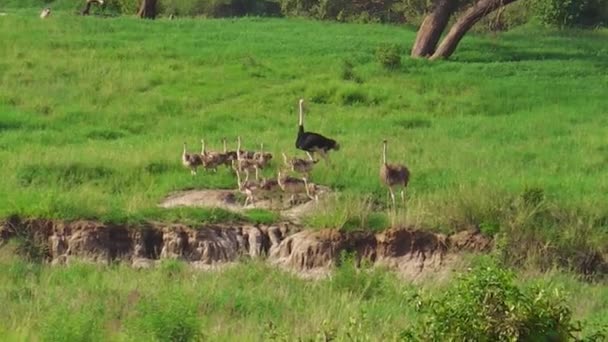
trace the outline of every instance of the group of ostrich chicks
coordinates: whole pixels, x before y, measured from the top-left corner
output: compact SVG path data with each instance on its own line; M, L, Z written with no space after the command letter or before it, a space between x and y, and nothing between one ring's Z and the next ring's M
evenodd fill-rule
M289 158L282 152L283 167L279 168L276 178L267 179L259 177L259 171L269 166L273 156L270 152L264 152L263 143L259 151L241 151L241 137L237 137L237 150L228 152L226 138L223 139L223 152L210 151L206 149L205 140L201 140L202 148L201 153L188 153L186 143L183 144L182 161L183 166L190 169L192 175L196 175L197 168L201 167L207 170L217 171L217 167L224 166L231 168L236 174L238 190L246 196L244 207L249 203L255 206L255 199L260 197L271 198L273 194L282 193L290 194L292 203L298 194L304 194L312 200L317 201L319 188L316 184L309 181L310 173L319 160L314 158L314 154L318 154L329 164L328 152L332 150L337 151L341 148L338 142L317 133L304 131L304 99L299 100L299 127L295 147L306 152L308 158L304 159L295 157ZM410 173L407 167L403 165L387 163L387 141L383 140L383 159L379 173L381 182L387 187L392 203L395 208L395 188L401 188L401 200L405 201L404 191L409 182ZM255 180L249 180L250 171L255 173ZM302 178L290 176L289 172L299 174ZM244 180L241 174L245 175Z

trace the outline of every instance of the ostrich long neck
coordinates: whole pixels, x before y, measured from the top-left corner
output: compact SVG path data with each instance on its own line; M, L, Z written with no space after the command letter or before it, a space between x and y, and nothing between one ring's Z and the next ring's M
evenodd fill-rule
M277 178L277 183L281 189L284 189L284 184L281 179L282 178L281 175L281 171L278 171Z
M386 164L387 163L386 159L387 149L387 145L386 141L383 145L383 164Z
M299 104L299 126L302 127L303 127L303 115L304 117L303 110L303 104L301 101Z
M186 145L184 142L183 147L183 153L182 153L184 157L187 153L186 150Z
M237 140L237 160L239 160L240 162L241 158L240 150L241 148L241 141L240 136Z
M224 137L223 142L223 152L226 153L227 151L227 147L226 140Z
M203 138L201 141L202 147L201 154L206 155L206 150L205 141Z
M240 173L237 168L236 174L237 178L237 183L240 191L242 191L244 187L242 182L241 180Z

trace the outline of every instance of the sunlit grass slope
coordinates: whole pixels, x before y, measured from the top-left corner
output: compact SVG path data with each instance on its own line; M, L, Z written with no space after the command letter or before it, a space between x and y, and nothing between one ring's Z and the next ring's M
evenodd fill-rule
M205 137L213 149L221 147L220 138L242 136L246 148L252 149L262 142L273 152L296 153L294 143L297 127L297 99L307 99L307 128L334 137L343 147L333 155L334 169L319 165L312 179L347 194L354 201L367 199L374 202L386 199L377 175L382 139L389 139L389 160L406 163L413 173L408 195L411 216L424 222L456 205L463 197L484 202L491 196L500 198L519 194L530 188L542 188L547 199L558 207L600 217L608 212L608 100L606 96L608 57L607 32L552 32L528 28L494 37L466 37L452 61L433 63L405 58L415 34L411 29L393 26L344 24L278 19L143 21L132 18L104 19L57 12L48 20L39 20L34 11L0 17L0 161L0 217L12 214L64 218L89 217L122 219L158 215L155 205L167 192L187 188L235 188L235 179L226 171L192 177L180 164L181 144L186 141L192 151L200 150L199 140ZM398 44L405 50L402 68L386 72L375 60L375 48L384 43ZM352 62L359 82L342 79L344 59Z

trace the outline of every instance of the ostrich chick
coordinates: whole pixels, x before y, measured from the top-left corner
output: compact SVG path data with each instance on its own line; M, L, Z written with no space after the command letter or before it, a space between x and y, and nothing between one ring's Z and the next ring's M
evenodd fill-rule
M186 143L183 144L182 163L183 165L191 170L191 175L196 175L196 169L203 164L201 156L199 154L195 154L187 153L187 150Z
M306 179L301 179L288 176L283 176L280 170L277 177L277 182L279 186L283 192L292 194L290 201L292 204L294 201L296 193L297 194L305 193L309 198L314 200L317 199L310 194L310 189L316 190L315 185L311 183L307 183Z
M237 151L236 149L237 156L237 160L232 160L232 166L235 170L240 171L244 171L248 174L251 170L255 172L255 179L258 180L259 170L259 165L258 161L250 158L244 158L241 152L241 139L239 135L237 138Z
M262 195L271 195L276 192L281 191L277 181L273 179L267 180L263 179L262 181L248 181L248 174L243 182L241 179L240 172L237 168L236 172L237 176L237 181L239 188L240 193L246 194L245 207L249 201L253 205L255 205L255 198Z
M201 156L203 163L203 167L206 169L211 169L216 172L218 166L223 164L225 159L226 158L224 154L217 152L207 151L205 141L203 138L201 141L202 148L201 151Z
M403 202L405 203L404 191L408 184L410 177L410 172L406 166L397 164L387 164L387 140L383 140L383 162L380 168L380 179L388 188L390 196L392 201L393 207L395 207L395 201L394 188L398 187L402 187L401 192L401 197Z
M49 17L51 14L51 9L47 7L48 8L44 8L41 13L40 16L41 19L45 19Z
M273 157L272 153L268 152L264 152L264 145L262 142L260 145L261 148L259 152L255 152L253 159L257 161L258 163L258 167L263 169L264 168L269 165Z
M287 168L294 172L298 173L303 174L305 178L308 178L315 164L318 163L318 160L309 160L297 158L293 158L289 160L288 159L285 153L282 153L284 164Z

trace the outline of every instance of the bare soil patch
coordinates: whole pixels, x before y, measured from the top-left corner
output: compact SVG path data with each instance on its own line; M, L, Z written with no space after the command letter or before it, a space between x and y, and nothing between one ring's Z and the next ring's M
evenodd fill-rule
M306 195L301 194L292 199L290 195L283 195L279 194L264 198L256 199L255 203L244 206L244 197L238 190L208 189L201 190L190 190L175 192L163 199L159 205L164 208L183 207L219 208L236 212L241 212L245 210L257 208L278 211L284 219L294 222L300 222L301 218L314 211L318 202L310 199ZM319 201L320 201L332 192L326 187L320 187L317 191Z

